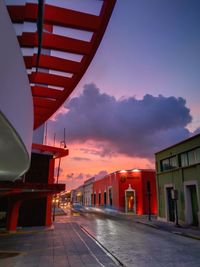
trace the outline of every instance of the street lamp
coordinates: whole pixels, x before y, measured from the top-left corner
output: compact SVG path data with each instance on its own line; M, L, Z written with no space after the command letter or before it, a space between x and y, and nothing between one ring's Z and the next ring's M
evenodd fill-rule
M57 173L56 184L58 184L59 177L60 173L61 157L59 159ZM65 140L65 127L64 129L64 138L61 142L60 140L60 148L63 144L64 148L64 149L68 149L67 148ZM55 207L56 205L55 204L57 203L53 202L54 203L53 210L53 221L55 221ZM56 199L56 194L55 197Z
M150 181L147 181L147 191L148 205L148 220L151 221L151 186Z

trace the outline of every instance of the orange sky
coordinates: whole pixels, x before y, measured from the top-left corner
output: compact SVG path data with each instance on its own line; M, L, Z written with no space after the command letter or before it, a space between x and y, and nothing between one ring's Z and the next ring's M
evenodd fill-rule
M151 162L146 159L137 158L129 157L121 155L117 155L113 157L102 157L98 155L90 154L95 152L93 146L93 142L88 142L84 144L73 144L68 146L69 150L69 156L62 159L61 162L61 170L59 180L60 183L66 183L66 191L77 187L83 183L87 179L97 174L102 171L106 171L109 173L119 170L127 169L140 168L154 168L154 162ZM56 161L56 168L58 164ZM91 151L87 150L91 149Z

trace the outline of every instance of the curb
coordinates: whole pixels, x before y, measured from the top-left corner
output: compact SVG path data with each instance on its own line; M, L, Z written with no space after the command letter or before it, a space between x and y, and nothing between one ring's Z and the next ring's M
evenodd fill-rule
M112 253L103 245L87 230L81 225L79 225L82 230L83 231L95 241L98 245L99 247L100 245L101 249L103 249L110 258L119 266L125 267L125 265Z
M177 232L171 232L177 235L183 236L186 237L193 239L198 240L200 241L200 236L197 236L192 234L180 232L181 233Z
M189 238L195 239L196 240L200 240L200 236L199 236L192 234L188 233L180 232L173 230L163 229L165 228L159 227L159 226L155 224L151 224L144 222L140 221L136 221L136 223L142 224L150 227L164 231L166 231L176 235L183 236Z
M186 233L182 232L178 232L172 229L166 229L161 226L158 225L154 223L150 223L142 221L136 220L132 220L134 223L142 224L149 227L163 231L165 231L174 234L197 240L199 240L200 242L200 234L199 236L194 234ZM101 212L89 211L90 213L102 214L107 215L120 219L124 220L131 221L131 220L131 219L124 216L120 214L121 215L111 214L111 213L109 214L105 212ZM83 211L81 214L81 215L85 213L85 212L87 213L88 211Z
M160 227L154 224L152 224L140 221L134 221L137 223L145 225L156 229L162 229Z

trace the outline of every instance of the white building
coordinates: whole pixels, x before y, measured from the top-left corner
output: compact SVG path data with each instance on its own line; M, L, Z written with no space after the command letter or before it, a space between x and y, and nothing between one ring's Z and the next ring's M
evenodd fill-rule
M84 182L83 191L83 202L84 206L90 206L92 205L92 201L93 187L93 182L95 181L95 177L93 177L89 179Z

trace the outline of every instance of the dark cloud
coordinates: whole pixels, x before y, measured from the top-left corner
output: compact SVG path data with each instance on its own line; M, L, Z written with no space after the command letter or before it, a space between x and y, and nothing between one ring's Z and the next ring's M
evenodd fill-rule
M71 174L67 174L66 179L69 180L84 180L92 176L91 174L81 173L69 173Z
M84 157L73 157L70 159L77 161L91 161L91 159Z
M74 177L74 173L69 173L71 174L67 174L66 178L69 179L73 179Z
M148 94L143 97L140 101L134 97L122 98L118 100L114 97L104 93L100 93L100 91L95 84L85 85L83 93L78 97L73 98L66 106L68 112L64 114L61 113L57 116L55 121L51 123L50 127L54 127L62 134L64 126L66 128L67 140L71 142L78 142L82 143L91 140L96 141L96 150L92 152L103 156L108 155L112 156L118 153L124 154L130 156L153 158L153 153L169 145L176 143L189 136L190 132L186 128L187 124L191 122L192 118L190 114L190 110L186 107L186 102L183 98L167 97L160 95L156 97Z
M80 173L74 177L76 180L85 180L90 177L91 177L91 174Z

